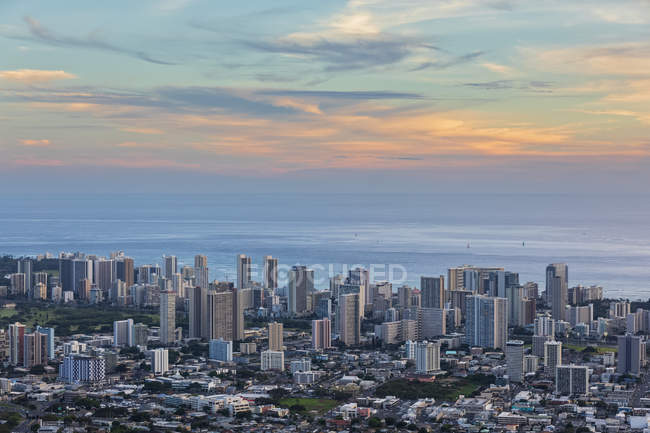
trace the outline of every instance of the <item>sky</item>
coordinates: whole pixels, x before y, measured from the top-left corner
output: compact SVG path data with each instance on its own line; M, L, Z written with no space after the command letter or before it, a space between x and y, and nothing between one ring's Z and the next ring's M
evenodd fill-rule
M650 177L650 0L517 0L363 0L222 2L213 0L65 1L0 0L0 181L14 191L59 191L74 188L85 191L310 192L645 192Z

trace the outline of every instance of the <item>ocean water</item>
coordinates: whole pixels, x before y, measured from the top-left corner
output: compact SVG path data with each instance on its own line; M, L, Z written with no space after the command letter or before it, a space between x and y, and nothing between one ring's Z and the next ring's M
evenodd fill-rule
M200 253L208 256L211 277L222 280L235 278L235 256L240 253L251 255L254 263L261 264L263 255L278 257L282 265L306 264L315 268L318 288L326 288L328 275L354 265L373 266L377 280L392 278L396 284L403 283L419 286L420 275L446 275L447 268L464 264L499 266L520 273L520 282L535 281L543 287L545 267L550 262L568 262L570 284L601 284L609 297L650 298L650 196L614 195L520 195L452 194L432 195L386 194L356 195L352 194L286 195L279 194L185 195L178 194L20 195L0 195L0 254L29 255L75 251L104 255L119 249L135 259L136 264L161 263L162 254L177 255L180 263L193 264L193 256Z

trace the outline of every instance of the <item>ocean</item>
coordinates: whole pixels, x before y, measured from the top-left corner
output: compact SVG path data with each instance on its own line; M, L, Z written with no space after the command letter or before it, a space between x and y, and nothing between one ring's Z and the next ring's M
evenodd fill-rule
M119 250L135 259L136 265L161 262L162 254L176 255L180 263L193 265L194 254L207 254L212 279L231 280L235 278L235 255L245 253L260 267L264 255L278 256L281 266L303 264L316 268L317 288L326 288L328 275L358 265L374 268L377 281L392 278L394 283L418 286L420 275L446 275L449 267L467 264L502 267L520 274L520 282L533 281L544 287L545 265L554 262L569 263L569 285L603 285L607 297L650 299L650 201L648 196L617 195L511 194L306 194L72 194L0 195L3 204L0 208L0 254L23 255L80 251L90 254L105 255Z

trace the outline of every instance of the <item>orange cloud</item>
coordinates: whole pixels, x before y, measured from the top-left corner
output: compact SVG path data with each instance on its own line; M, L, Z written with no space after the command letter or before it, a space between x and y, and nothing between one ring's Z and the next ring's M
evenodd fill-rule
M29 84L40 82L47 82L56 80L77 78L78 77L62 70L45 70L23 69L19 70L8 70L0 71L0 79L2 79Z
M51 143L49 139L23 139L19 141L23 146L38 147L42 147L49 146Z

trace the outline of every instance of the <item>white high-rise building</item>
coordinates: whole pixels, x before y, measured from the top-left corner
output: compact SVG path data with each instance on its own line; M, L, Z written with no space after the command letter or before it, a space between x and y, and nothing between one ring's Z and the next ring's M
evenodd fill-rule
M116 347L132 346L135 344L134 337L134 323L133 319L125 319L127 320L114 321L113 325L114 329L113 340L113 345Z
M424 341L416 344L415 350L416 372L420 374L429 374L440 370L440 342L430 342Z
M273 370L284 371L284 351L272 351L269 350L261 352L261 371Z
M416 358L416 348L417 344L416 342L411 340L407 340L405 343L405 358L415 360Z
M520 340L509 340L506 345L506 350L507 372L510 381L515 382L523 382L524 342Z
M83 355L74 354L65 357L59 368L59 378L67 383L95 383L102 382L105 377L105 359L102 357L94 357Z
M539 336L548 336L555 337L555 320L550 317L551 316L545 315L538 315L535 321L534 327L535 333L534 335Z
M151 350L150 353L151 371L156 375L160 375L165 374L169 370L168 365L168 349L158 348L157 349Z
M171 291L165 291L160 293L160 342L164 345L170 345L175 343L175 332L176 328L175 319L175 293Z

